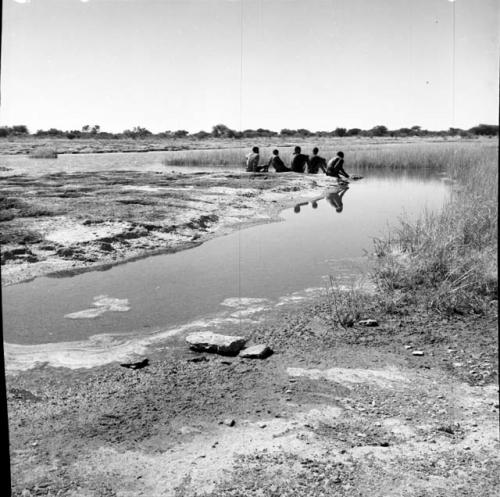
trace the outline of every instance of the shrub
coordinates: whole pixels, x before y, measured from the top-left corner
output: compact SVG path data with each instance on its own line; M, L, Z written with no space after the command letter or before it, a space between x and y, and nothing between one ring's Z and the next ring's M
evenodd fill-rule
M30 158L41 159L53 159L57 158L58 155L56 150L52 148L48 147L38 147L33 150L30 154Z

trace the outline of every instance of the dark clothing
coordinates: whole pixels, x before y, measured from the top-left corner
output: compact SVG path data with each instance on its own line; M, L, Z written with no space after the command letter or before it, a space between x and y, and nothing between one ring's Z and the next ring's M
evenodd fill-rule
M291 171L284 163L279 156L272 156L269 161L268 163L268 167L273 167L277 173L283 172L287 172Z
M317 174L319 171L320 168L325 174L326 172L326 161L324 158L314 154L310 160L307 171L310 174Z
M291 164L291 170L298 173L304 173L305 171L305 165L309 166L309 156L301 153L299 154L293 154L293 156Z
M329 161L326 171L326 175L334 177L339 178L341 175L349 179L349 175L343 170L344 159L338 156Z

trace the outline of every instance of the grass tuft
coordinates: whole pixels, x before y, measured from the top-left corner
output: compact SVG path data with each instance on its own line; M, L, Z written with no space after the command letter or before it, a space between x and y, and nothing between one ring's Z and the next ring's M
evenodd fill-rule
M498 167L495 154L490 150L485 150L480 154L466 153L462 150L453 152L446 162L448 173L453 182L451 197L440 213L433 214L426 212L415 222L402 221L386 239L375 240L375 253L378 259L373 275L380 290L394 294L405 293L410 300L422 302L429 308L448 313L484 312L491 300L497 298L498 288L497 265L498 199Z

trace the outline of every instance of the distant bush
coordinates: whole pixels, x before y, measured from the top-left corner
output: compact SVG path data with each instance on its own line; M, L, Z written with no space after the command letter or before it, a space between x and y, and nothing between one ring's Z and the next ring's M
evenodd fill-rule
M48 147L38 147L33 150L30 154L30 158L41 159L54 159L58 157L57 151L55 149Z
M0 137L5 137L13 135L16 136L25 135L29 134L29 131L26 125L15 125L13 126L6 126L0 127Z
M495 136L499 134L499 127L500 126L496 125L478 124L480 125L473 127L468 130L471 133L476 135L491 136Z

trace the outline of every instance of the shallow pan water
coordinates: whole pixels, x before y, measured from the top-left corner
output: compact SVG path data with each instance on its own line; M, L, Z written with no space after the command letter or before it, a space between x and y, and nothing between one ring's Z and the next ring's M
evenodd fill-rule
M448 188L438 177L424 179L391 172L389 176L368 177L352 184L341 196L342 211L338 212L339 198L320 198L314 206L310 203L282 212L283 221L240 230L232 234L211 240L198 247L173 254L159 255L117 266L105 271L96 271L63 278L45 277L3 289L4 340L11 343L26 344L84 340L93 335L107 333L144 333L179 325L217 311L227 298L275 298L307 288L325 285L325 276L331 275L335 277L358 272L367 265L366 251L371 251L373 237L381 236L402 215L413 217L426 209L437 210L447 196Z

